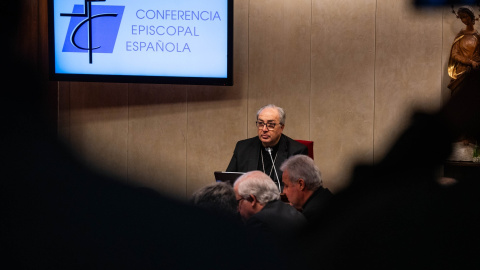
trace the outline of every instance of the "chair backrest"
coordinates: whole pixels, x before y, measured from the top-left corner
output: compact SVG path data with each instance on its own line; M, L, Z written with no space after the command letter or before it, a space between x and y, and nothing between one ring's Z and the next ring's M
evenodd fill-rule
M296 141L305 145L306 147L307 145L308 151L308 156L313 159L314 159L313 141L301 140L296 140Z

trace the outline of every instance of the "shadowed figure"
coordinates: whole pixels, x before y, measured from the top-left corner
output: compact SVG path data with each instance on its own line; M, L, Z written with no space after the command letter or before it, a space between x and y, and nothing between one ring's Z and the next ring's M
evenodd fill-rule
M0 206L2 217L0 224L0 250L3 266L19 269L244 269L250 268L265 269L271 266L285 268L277 262L281 261L258 240L255 245L250 245L250 239L242 227L221 216L163 196L150 189L130 186L116 178L96 171L79 162L69 149L58 140L54 126L45 115L45 81L33 66L20 55L15 53L17 26L21 18L21 4L25 2L16 0L0 2L4 15L0 16L0 26L5 36L0 45L4 53L1 83L12 86L3 89L0 109L3 128L0 142L2 155L0 189Z
M360 165L355 168L350 186L333 197L321 217L322 222L313 224L305 233L299 246L303 248L303 253L308 264L315 265L321 264L323 269L352 269L364 267L371 269L473 269L480 267L480 230L480 181L473 176L464 178L456 184L448 186L438 184L438 173L451 151L451 143L461 134L477 137L480 133L480 92L479 86L480 75L478 71L473 71L462 87L439 112L432 115L416 113L411 124L399 138L382 161L374 165Z

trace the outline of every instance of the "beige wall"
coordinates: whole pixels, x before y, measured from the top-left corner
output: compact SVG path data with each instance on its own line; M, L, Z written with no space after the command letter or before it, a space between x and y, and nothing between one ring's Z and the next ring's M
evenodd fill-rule
M166 194L186 198L198 188L214 181L213 172L227 167L236 142L256 134L254 123L256 110L264 104L271 103L284 107L287 113L285 134L296 139L314 140L315 161L323 173L326 186L335 191L343 187L353 162L360 161L371 163L380 159L391 142L405 125L413 108L436 109L448 97L446 63L451 41L462 25L450 12L449 8L434 10L415 10L410 6L411 0L235 0L234 87L64 82L58 83L59 110L59 131L78 153L100 168L118 175L129 181L152 187Z

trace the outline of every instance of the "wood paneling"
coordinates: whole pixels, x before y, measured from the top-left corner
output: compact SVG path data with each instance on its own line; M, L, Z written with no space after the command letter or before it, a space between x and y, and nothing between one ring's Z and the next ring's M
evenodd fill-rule
M180 197L185 197L186 181L186 167L187 117L186 86L131 84L129 88L128 120L128 176L129 180L155 189L163 193Z
M249 5L248 1L235 1L235 32L234 37L235 41L234 60L234 83L233 87L209 86L197 86L188 88L187 153L187 194L191 194L201 187L214 181L213 171L225 171L233 151L236 141L246 138L247 123L246 114L247 107L248 75L248 15Z
M268 1L250 1L249 32L249 84L248 133L250 137L258 135L255 127L256 115L257 110L264 105L272 103L285 109L287 117L284 133L295 139L310 139L310 133L310 77L311 15L311 1L301 0L294 1L286 0L281 1L272 0Z
M334 191L345 185L344 181L349 175L350 167L354 161L372 162L373 158L374 92L375 46L375 16L376 0L364 1L360 4L354 4L350 1L315 1L312 10L313 15L312 30L312 80L311 109L312 119L310 123L315 152L315 160L323 174L325 185Z
M128 124L128 84L104 83L87 83L71 82L69 90L70 116L69 140L76 151L87 160L89 164L97 166L101 169L119 176L123 178L127 178L127 146ZM61 96L63 89L59 89Z
M256 135L255 114L260 106L271 103L284 107L287 113L285 133L291 137L315 141L315 161L322 171L327 186L335 191L344 185L352 163L358 160L370 163L378 160L404 126L413 108L435 109L448 98L445 71L449 48L454 36L462 26L447 10L414 10L409 1L397 0L248 0L235 2L234 87L228 87L61 82L50 85L58 98L54 108L58 113L59 132L70 142L76 151L92 164L141 185L150 186L164 193L186 198L198 188L213 181L213 171L226 169L236 141ZM28 1L26 16L23 20L24 37L37 42L22 43L21 49L44 67L46 59L46 0Z
M441 102L442 46L442 10L415 9L406 1L392 1L378 1L376 16L376 43L375 84L375 121L374 130L375 160L379 160L407 123L414 109L431 110L439 107Z

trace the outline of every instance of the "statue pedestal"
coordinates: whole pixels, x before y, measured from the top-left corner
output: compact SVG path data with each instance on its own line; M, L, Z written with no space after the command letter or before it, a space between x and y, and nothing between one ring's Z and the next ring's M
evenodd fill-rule
M473 154L475 145L470 143L471 144L466 145L462 142L457 142L452 144L452 153L450 157L446 160L453 161L473 161Z
M473 159L474 148L475 150L475 145L470 143L466 145L462 142L457 142L452 144L452 153L450 157L444 162L444 177L452 178L459 181L470 179L480 179L480 162L478 162L478 157Z

